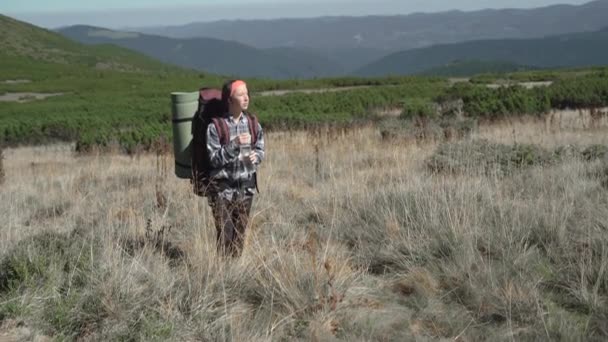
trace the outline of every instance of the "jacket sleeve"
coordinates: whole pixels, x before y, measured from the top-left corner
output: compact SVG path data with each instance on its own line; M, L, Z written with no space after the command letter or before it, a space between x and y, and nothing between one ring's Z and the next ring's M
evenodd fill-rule
M235 140L230 141L230 143L226 145L222 146L220 143L218 133L216 128L214 124L210 123L207 128L207 146L206 146L210 160L210 163L213 168L220 168L237 160L239 151Z
M265 155L265 150L264 135L263 130L261 126L258 121L257 126L258 124L258 129L256 145L255 144L254 150L258 157L256 164L260 164L264 159Z

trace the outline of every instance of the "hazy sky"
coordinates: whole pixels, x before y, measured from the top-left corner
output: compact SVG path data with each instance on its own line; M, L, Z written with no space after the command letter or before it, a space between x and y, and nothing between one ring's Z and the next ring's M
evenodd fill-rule
M47 0L0 0L0 13L41 26L52 28L76 24L87 24L114 28L155 25L176 25L199 21L208 21L224 19L263 19L344 15L353 16L380 14L406 14L414 12L433 12L457 9L467 11L488 8L524 8L537 7L555 4L583 4L590 0L427 0L244 0L178 0L174 1L160 0Z

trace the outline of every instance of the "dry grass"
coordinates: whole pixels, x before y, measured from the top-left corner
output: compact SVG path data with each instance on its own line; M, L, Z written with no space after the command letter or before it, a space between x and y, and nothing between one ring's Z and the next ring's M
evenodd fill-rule
M607 338L608 296L608 162L600 159L588 162L572 157L551 165L523 167L501 176L481 172L450 174L427 172L427 160L435 153L438 144L382 140L378 130L370 127L332 134L274 133L268 136L268 158L260 173L260 194L255 201L252 222L242 258L226 261L215 254L213 222L205 201L192 195L188 183L173 177L170 155L129 157L113 155L74 156L69 146L5 149L6 181L0 192L0 319L4 326L27 326L30 339L41 336L72 340L223 340L246 341L291 340L315 341L480 340L600 340ZM547 128L544 122L528 121L480 127L475 137L502 144L525 143L552 149L564 144L608 144L606 127Z
M4 181L5 174L3 165L4 159L3 151L1 145L0 148L0 185L5 182Z

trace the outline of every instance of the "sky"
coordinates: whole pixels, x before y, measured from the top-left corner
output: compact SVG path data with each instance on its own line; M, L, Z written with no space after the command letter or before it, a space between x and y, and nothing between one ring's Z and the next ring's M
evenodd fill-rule
M324 16L350 16L407 14L415 12L434 12L458 9L467 11L491 8L526 8L539 7L556 4L583 4L590 0L426 0L242 0L178 0L174 1L160 0L45 0L0 0L0 13L43 27L52 28L77 24L83 24L113 28L177 25L193 22L210 21L226 19L255 19L298 18Z

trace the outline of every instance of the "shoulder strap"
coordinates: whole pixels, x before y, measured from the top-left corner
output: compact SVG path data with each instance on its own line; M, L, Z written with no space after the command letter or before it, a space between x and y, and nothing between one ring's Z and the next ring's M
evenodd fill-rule
M254 147L257 142L258 134L259 133L258 128L258 120L256 116L254 114L246 112L245 114L247 115L249 129L251 137L251 143ZM254 172L253 176L254 178L254 182L256 191L259 195L259 191L257 177L257 172Z
M230 132L228 126L225 121L221 118L216 117L211 119L215 127L218 134L219 141L221 145L227 145L230 141Z
M251 137L251 144L254 145L257 143L258 129L258 121L256 116L250 113L246 113L248 121L249 129Z

